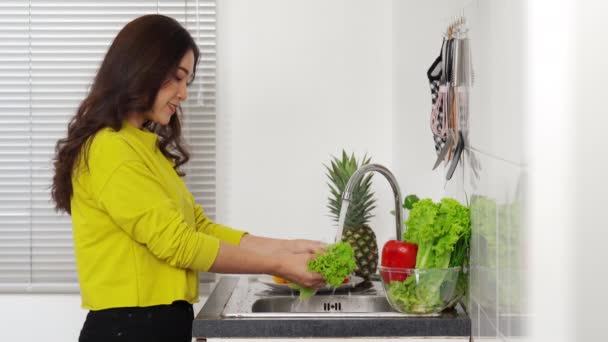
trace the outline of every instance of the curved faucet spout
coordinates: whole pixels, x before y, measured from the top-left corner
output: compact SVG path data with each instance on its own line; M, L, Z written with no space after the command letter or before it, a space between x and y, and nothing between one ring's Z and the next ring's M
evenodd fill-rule
M348 203L350 203L352 192L355 186L359 184L366 173L375 171L383 175L388 181L393 191L395 207L396 231L396 238L399 242L403 240L402 212L401 201L401 194L399 186L395 177L386 167L378 164L366 164L355 171L350 178L345 188L342 198L341 208L339 216L338 229L335 242L341 241L344 228L346 212L348 211ZM347 204L345 207L345 200Z

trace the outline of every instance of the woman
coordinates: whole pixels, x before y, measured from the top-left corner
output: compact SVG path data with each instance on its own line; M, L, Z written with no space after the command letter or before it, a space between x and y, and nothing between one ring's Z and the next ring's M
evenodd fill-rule
M187 99L187 85L194 79L200 51L188 32L173 19L159 15L147 15L128 23L119 33L107 52L88 95L69 124L67 138L58 141L52 192L57 209L72 215L76 259L83 307L90 310L80 334L80 341L190 341L193 316L192 303L198 301L198 271L226 273L261 273L277 275L304 286L318 288L324 285L322 276L307 271L306 262L322 247L320 242L305 240L283 240L258 237L211 222L186 187L179 168L190 159L181 137L180 104Z

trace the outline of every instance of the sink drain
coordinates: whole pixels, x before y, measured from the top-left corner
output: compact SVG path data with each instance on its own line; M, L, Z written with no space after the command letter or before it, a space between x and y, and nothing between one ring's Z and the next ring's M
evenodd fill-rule
M325 312L336 311L340 311L342 310L341 303L339 302L332 303L326 302L327 303L323 303L324 310Z

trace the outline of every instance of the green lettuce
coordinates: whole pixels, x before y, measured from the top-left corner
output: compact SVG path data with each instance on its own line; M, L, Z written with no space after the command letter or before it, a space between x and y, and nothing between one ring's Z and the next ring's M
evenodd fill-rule
M346 242L340 242L330 245L325 248L325 253L318 252L316 257L308 262L307 267L309 271L321 274L329 286L334 287L339 287L343 282L357 267L354 252L351 246ZM300 291L300 300L304 300L316 293L316 290L295 284L289 286Z
M435 268L444 268L458 266L462 266L468 249L469 238L471 233L469 208L462 205L456 200L449 198L444 198L439 203L435 203L430 199L423 199L413 204L408 221L405 222L407 229L403 235L404 240L418 245L416 268L422 269Z

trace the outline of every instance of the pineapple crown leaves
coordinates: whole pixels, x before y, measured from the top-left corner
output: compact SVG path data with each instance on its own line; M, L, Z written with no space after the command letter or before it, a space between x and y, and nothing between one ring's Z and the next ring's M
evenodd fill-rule
M339 215L342 203L342 196L349 179L356 170L361 166L368 164L372 159L366 155L363 157L360 164L352 153L350 157L343 149L341 160L333 155L330 166L324 164L327 171L326 175L330 179L327 183L330 189L331 196L328 197L329 202L327 207L330 211L331 215L336 222L339 220ZM354 186L351 196L351 200L345 222L345 226L350 227L360 227L367 223L373 216L371 213L375 206L375 201L374 194L371 190L372 173L364 176L360 183Z

